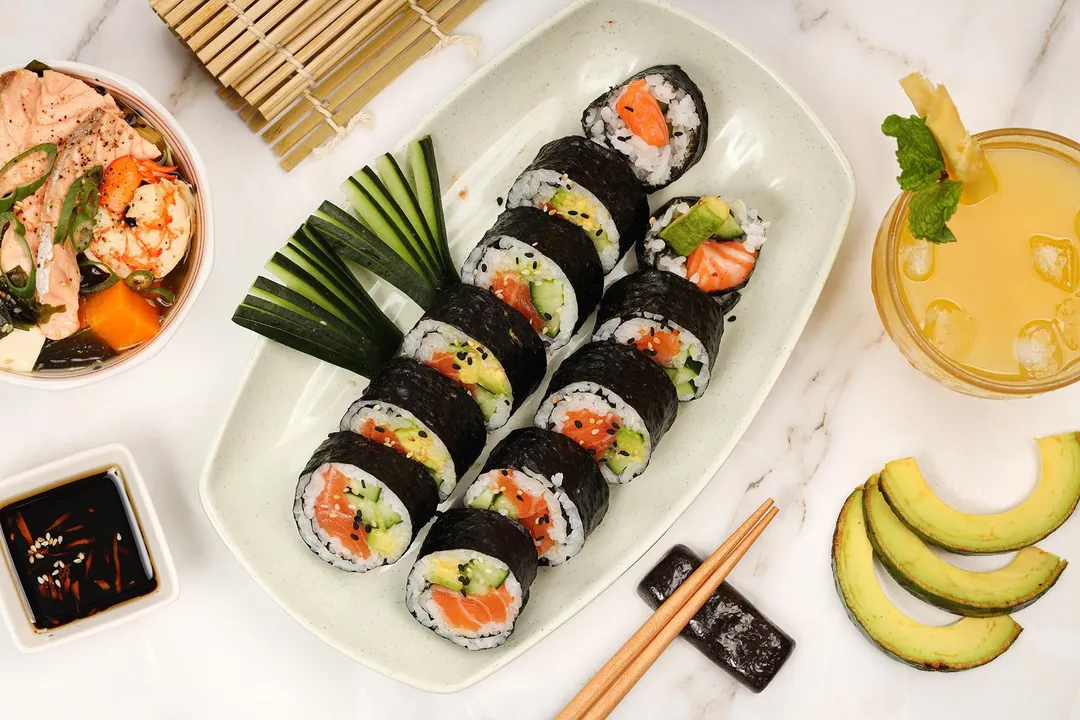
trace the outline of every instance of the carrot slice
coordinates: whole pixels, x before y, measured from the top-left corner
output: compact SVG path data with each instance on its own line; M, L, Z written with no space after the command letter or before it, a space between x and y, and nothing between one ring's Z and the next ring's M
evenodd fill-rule
M83 318L88 326L115 351L122 351L153 339L160 330L158 311L138 293L131 289L123 282L117 282L111 287L88 297L83 303L81 310Z
M658 101L647 89L645 79L639 79L630 83L618 102L617 110L620 117L629 129L648 144L655 147L661 147L667 144L669 139L669 132L666 119Z

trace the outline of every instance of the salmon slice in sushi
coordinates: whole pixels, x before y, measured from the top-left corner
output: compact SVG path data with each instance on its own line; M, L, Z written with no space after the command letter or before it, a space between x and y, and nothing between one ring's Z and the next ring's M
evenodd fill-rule
M644 237L647 228L648 204L645 193L625 158L613 151L583 137L569 136L552 141L543 146L534 160L516 180L507 197L507 207L535 207L579 226L588 234L594 245L605 273L610 272L625 253Z
M467 491L463 502L470 507L493 510L521 524L531 534L541 565L559 565L569 560L581 551L589 534L598 527L608 508L609 490L599 466L581 446L561 434L538 428L523 428L511 433L492 450L480 475Z
M638 249L639 264L671 273L688 280L704 292L716 298L727 311L739 300L739 292L747 283L757 264L760 249L765 242L770 223L762 218L759 212L738 199L730 204L715 196L686 196L673 199L660 208L650 222L648 234Z
M480 407L488 431L503 427L512 414L539 385L546 372L547 358L543 343L524 316L486 290L461 283L444 292L439 304L430 310L404 338L402 348L403 354L430 366L463 386Z
M708 386L724 328L724 308L691 283L673 274L646 267L621 279L608 288L598 314L593 340L609 341L631 346L662 367L675 386L680 401L689 401L701 396Z
M453 492L459 479L478 457L486 442L484 418L477 404L462 386L429 366L410 358L401 357L393 360L373 378L361 398L350 407L340 422L340 429L355 432L396 451L423 466L438 484L440 499L444 500Z
M524 316L551 351L564 346L595 309L602 295L604 274L599 257L588 235L579 227L535 208L520 207L506 210L468 257L461 272L463 282L487 289Z
M689 76L678 65L662 65L647 68L597 98L585 111L582 118L582 127L587 137L625 156L632 166L635 174L649 193L673 183L701 159L706 147L708 132L708 114L701 91Z
M339 432L329 436L315 452L299 478L292 512L300 535L311 551L322 560L342 570L360 572L396 562L408 548L419 531L434 515L439 498L436 483L421 465L380 444L352 432Z
M433 525L423 543L408 577L405 600L407 609L421 624L454 643L471 650L489 649L502 645L513 631L516 621L528 602L529 591L537 572L538 558L529 533L517 523L494 511L459 507L444 512Z
M552 377L548 390L534 417L534 426L561 433L580 445L598 463L605 478L612 483L627 483L645 470L656 446L674 421L678 406L678 398L674 386L662 368L632 347L608 342L591 342L565 360Z

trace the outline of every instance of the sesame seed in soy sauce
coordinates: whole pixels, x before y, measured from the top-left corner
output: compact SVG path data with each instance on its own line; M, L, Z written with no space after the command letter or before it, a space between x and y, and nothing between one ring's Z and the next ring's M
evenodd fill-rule
M0 508L0 523L9 557L18 577L33 625L40 630L52 629L101 612L126 601L147 595L157 588L158 583L119 470L114 468L62 484Z

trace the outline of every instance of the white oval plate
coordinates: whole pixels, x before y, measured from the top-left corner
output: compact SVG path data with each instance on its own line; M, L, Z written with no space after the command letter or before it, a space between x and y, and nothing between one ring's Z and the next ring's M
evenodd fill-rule
M711 480L762 404L803 329L834 260L855 202L854 175L839 147L806 106L780 80L742 48L690 16L652 0L584 0L567 9L486 66L438 106L405 140L429 133L435 140L452 248L459 263L499 214L497 202L542 144L563 134L580 134L579 115L591 100L630 74L657 63L679 63L702 88L710 114L709 148L701 162L671 187L651 198L653 209L672 195L715 193L745 200L774 222L759 264L722 342L712 386L702 400L682 406L678 420L656 452L649 470L629 486L614 488L608 516L577 558L555 569L542 569L513 637L500 649L471 653L435 636L412 619L402 602L405 580L416 547L393 567L362 575L341 572L317 560L300 540L290 513L296 478L309 456L363 388L362 378L265 341L257 345L201 481L202 503L223 539L266 591L305 627L348 656L395 679L428 691L449 692L464 688L511 661L589 603L655 543ZM392 291L377 286L375 296L404 329L419 319L419 310ZM526 425L540 393L511 419L511 427ZM490 438L489 449L505 433Z

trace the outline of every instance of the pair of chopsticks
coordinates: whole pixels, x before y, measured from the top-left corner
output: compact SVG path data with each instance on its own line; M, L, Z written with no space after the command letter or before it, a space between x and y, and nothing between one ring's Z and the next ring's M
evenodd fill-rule
M749 549L778 512L772 499L768 499L670 596L557 716L554 720L602 720L606 718L703 606Z

